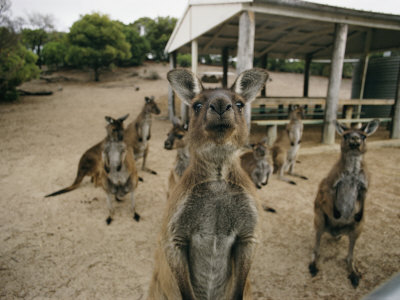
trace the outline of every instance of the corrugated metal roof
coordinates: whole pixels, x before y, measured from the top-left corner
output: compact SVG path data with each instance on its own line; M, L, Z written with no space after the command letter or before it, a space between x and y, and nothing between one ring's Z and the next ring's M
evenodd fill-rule
M180 52L190 52L190 43L193 39L197 39L199 47L199 54L220 54L222 48L226 47L230 49L230 54L234 55L237 47L239 16L241 11L249 10L254 12L256 20L255 43L255 56L260 56L266 53L271 57L300 58L312 54L314 58L330 58L332 48L335 22L344 22L349 24L348 38L346 52L346 56L358 56L364 52L367 31L372 30L371 51L378 51L400 48L400 16L394 15L361 11L301 1L287 0L247 0L242 1L198 0L191 0L183 16L179 21L166 47L167 53L179 49Z

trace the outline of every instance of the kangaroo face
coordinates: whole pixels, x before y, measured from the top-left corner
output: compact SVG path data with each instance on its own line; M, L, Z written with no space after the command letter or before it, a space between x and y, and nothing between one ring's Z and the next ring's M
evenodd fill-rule
M256 159L260 159L264 158L267 154L268 150L266 145L264 143L260 142L253 146L253 150L254 156Z
M342 136L341 147L342 152L346 153L361 154L365 153L367 149L366 144L366 138L374 133L377 129L379 125L379 120L375 119L361 127L360 129L355 129L349 128L344 125L337 122L335 123L338 134Z
M217 145L228 144L238 148L243 145L247 138L247 128L244 113L244 107L254 100L258 92L260 91L268 77L268 73L264 70L260 69L253 69L245 71L239 75L232 87L229 89L204 89L199 79L192 73L182 69L177 69L169 72L167 77L173 89L186 104L190 107L189 142L192 149L200 149L211 144Z
M289 108L289 119L294 120L300 120L304 118L304 111L302 106L296 105L294 105Z
M228 90L216 89L218 90L206 90L193 100L191 111L191 121L190 125L193 129L191 132L191 138L202 144L210 142L221 144L227 143L229 141L239 146L243 145L247 132L247 128L244 116L244 110L245 100L238 95Z
M106 127L107 135L108 138L112 141L122 141L124 136L123 135L124 129L123 125L123 121L130 115L128 114L118 119L113 119L112 117L106 116L105 118L108 123Z
M147 113L151 113L157 115L159 115L161 111L160 110L157 104L154 100L154 96L150 96L152 97L145 97L145 110Z
M179 124L174 124L170 131L167 134L167 138L164 143L164 148L168 150L170 150L184 147L184 143L183 139L187 132L187 131L184 126L183 126Z

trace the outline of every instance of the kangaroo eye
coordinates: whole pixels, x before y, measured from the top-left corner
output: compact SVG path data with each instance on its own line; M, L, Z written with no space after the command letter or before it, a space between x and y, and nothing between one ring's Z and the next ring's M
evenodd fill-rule
M244 103L240 101L239 101L234 104L238 107L239 111L241 111L244 106Z
M193 109L197 112L199 112L203 105L201 105L203 104L198 102L193 104Z

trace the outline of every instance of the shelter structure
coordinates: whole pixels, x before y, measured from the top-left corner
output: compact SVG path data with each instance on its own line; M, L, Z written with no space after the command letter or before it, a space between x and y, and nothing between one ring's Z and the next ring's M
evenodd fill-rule
M303 99L307 104L310 63L314 59L331 59L331 68L326 99L324 99L325 109L322 143L330 144L334 143L335 129L332 121L336 119L344 58L362 58L363 66L361 74L361 90L365 84L365 77L369 54L373 52L400 49L400 16L331 6L295 0L189 0L183 16L178 22L165 49L170 55L171 68L176 68L176 52L192 53L192 72L197 73L198 54L222 54L223 68L222 86L227 86L228 55L237 57L237 74L253 66L253 58L260 57L266 66L267 57L305 59L305 69ZM398 78L398 91L394 102L391 138L400 138L400 82ZM174 115L174 99L173 92L169 91L170 117ZM186 107L181 107L182 117L187 118ZM251 111L249 107L245 115L249 124ZM362 91L359 98L362 99Z

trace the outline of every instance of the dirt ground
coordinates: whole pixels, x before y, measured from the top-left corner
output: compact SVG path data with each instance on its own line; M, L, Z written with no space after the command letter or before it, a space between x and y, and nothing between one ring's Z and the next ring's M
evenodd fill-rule
M61 74L71 80L48 84L40 80L25 84L24 89L37 90L50 89L56 92L52 95L44 97L25 96L17 103L0 105L0 205L0 299L145 299L153 267L153 255L166 200L167 178L175 157L175 151L163 150L163 143L171 123L167 121L166 98L168 87L165 76L169 66L148 64L143 67L119 70L104 74L100 83L91 82L92 73L71 71ZM278 181L275 177L258 193L262 202L277 209L277 214L261 212L263 235L250 275L255 299L359 299L400 270L400 152L398 147L379 147L380 141L388 138L388 133L383 126L370 141L371 147L365 158L373 175L368 196L364 231L356 244L355 258L363 277L358 288L354 289L347 278L345 259L347 251L347 237L337 242L325 234L321 246L320 272L314 279L308 274L308 266L314 241L313 216L313 202L319 183L339 156L335 149L327 152L318 145L321 129L317 127L306 127L297 170L308 177L308 181L297 179L297 187ZM157 171L158 175L139 172L144 179L137 189L136 198L137 211L142 217L138 223L131 219L128 200L116 204L115 220L110 226L106 226L107 209L103 189L94 187L87 178L78 190L52 198L44 198L44 195L69 185L74 179L79 159L83 152L105 136L105 115L118 117L130 112L129 122L135 118L144 103L144 96L155 95L163 114L154 118L148 166ZM268 95L302 96L302 76L294 74L271 73L272 81L268 85ZM311 77L310 96L325 96L327 83L326 78ZM349 98L351 81L343 80L341 96ZM143 79L152 71L157 71L161 78L155 81ZM264 135L264 129L258 127L257 136ZM207 69L201 65L200 71Z

